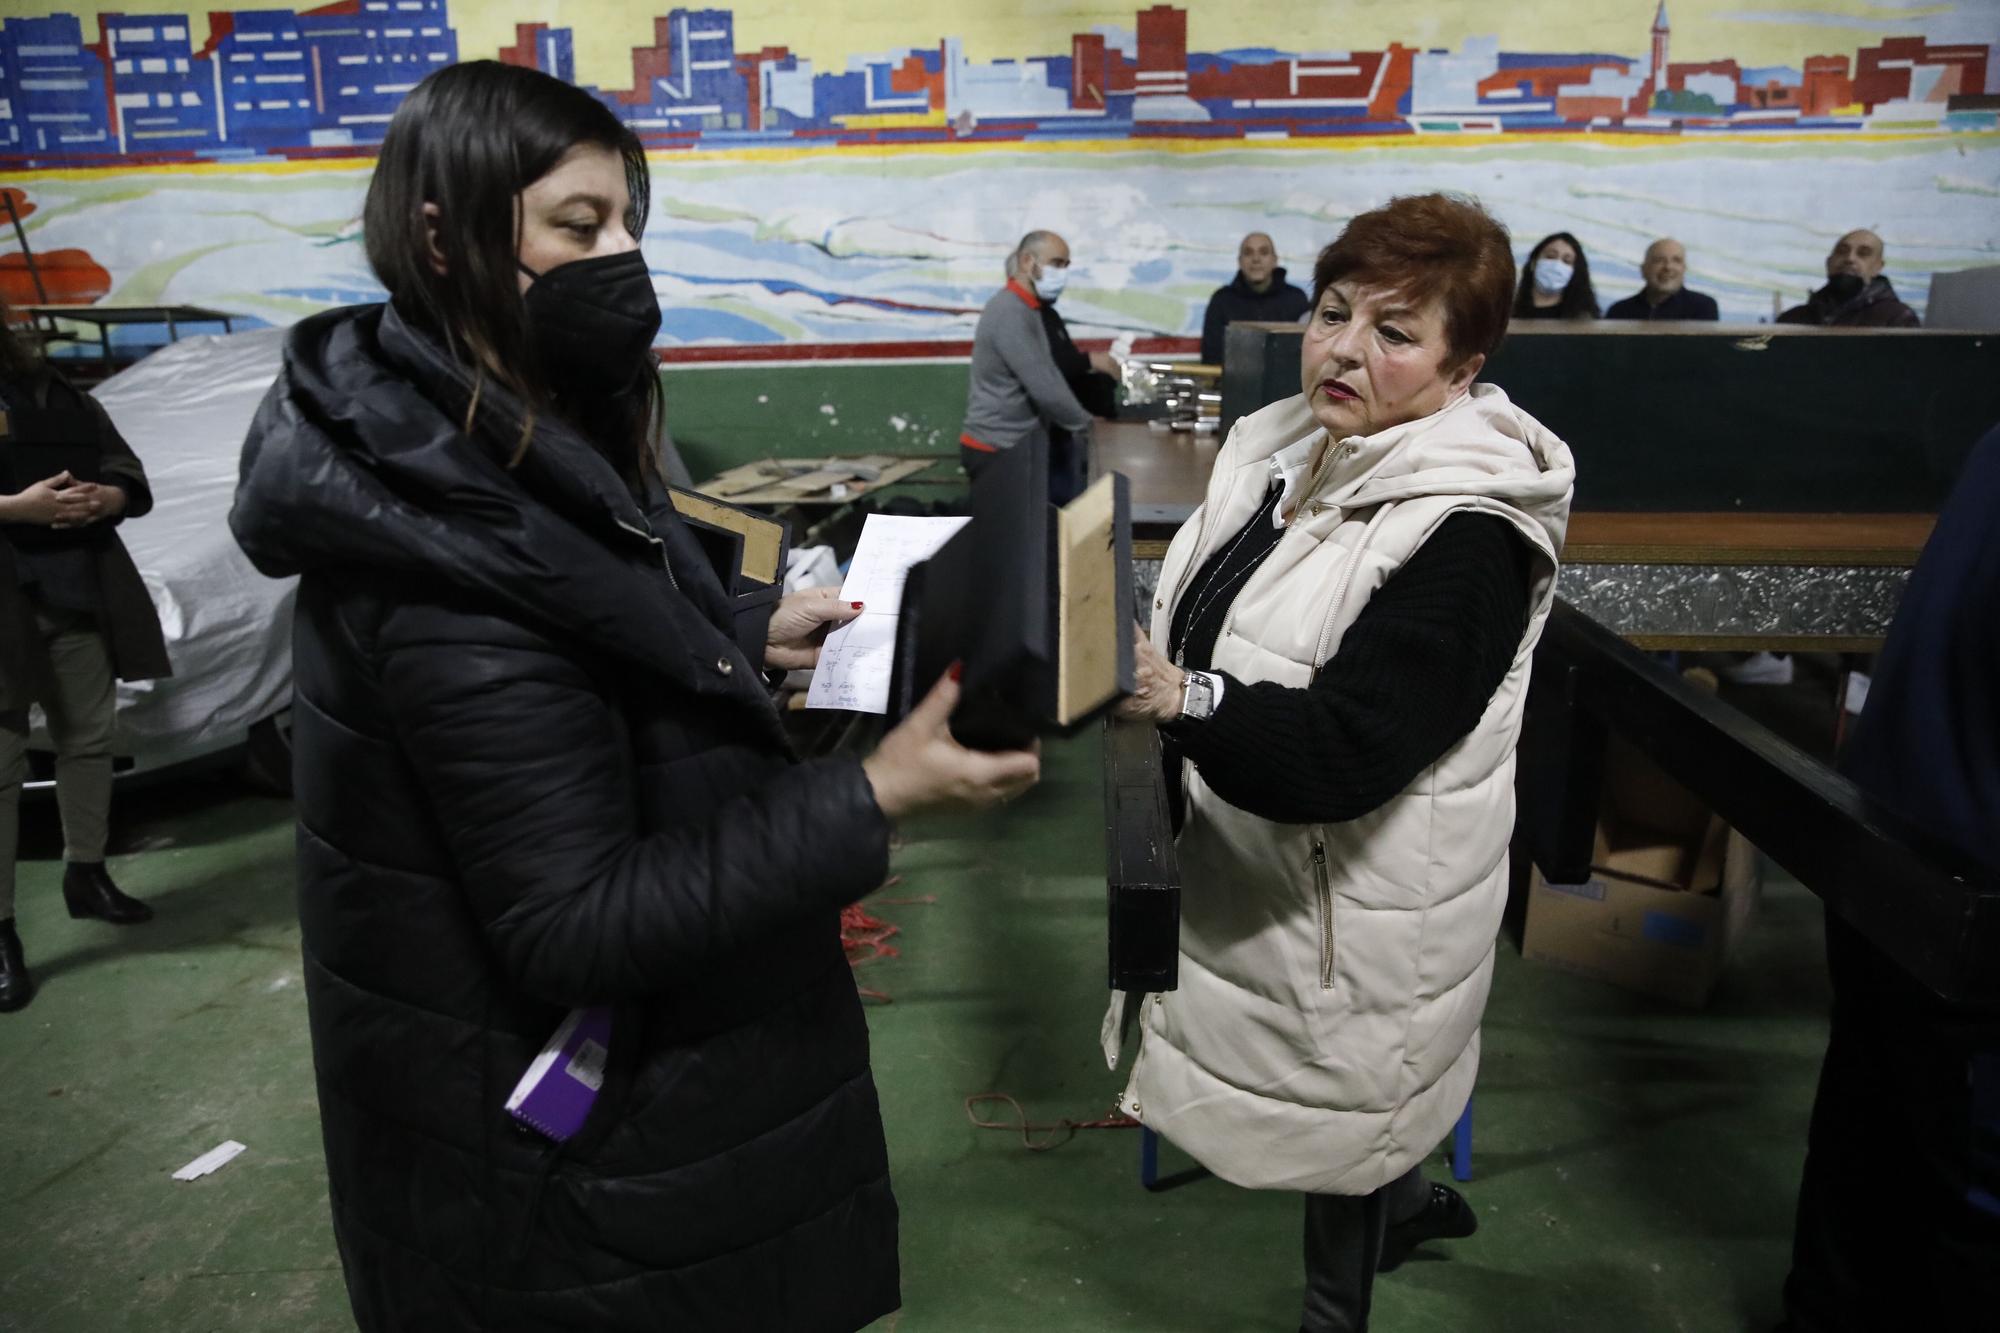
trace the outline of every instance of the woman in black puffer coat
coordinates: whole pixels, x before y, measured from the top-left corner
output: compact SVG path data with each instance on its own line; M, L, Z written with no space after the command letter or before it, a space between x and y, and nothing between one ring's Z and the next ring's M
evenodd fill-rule
M765 663L738 650L724 586L669 502L647 451L658 308L637 245L647 201L644 157L632 135L588 94L532 71L478 61L437 72L405 101L386 137L364 215L370 260L392 299L303 321L248 437L232 529L262 571L301 575L295 645L299 888L309 1007L335 1226L355 1313L363 1330L852 1330L897 1307L896 1219L861 1007L837 935L837 912L885 878L890 819L919 806L997 803L1035 780L1036 757L966 752L944 728L956 687L948 680L867 759L795 760L758 669L810 663L814 633L855 613L824 590L789 597L773 617ZM517 1128L502 1104L571 1006L610 1005L613 1023L602 1086L583 1128L560 1145Z

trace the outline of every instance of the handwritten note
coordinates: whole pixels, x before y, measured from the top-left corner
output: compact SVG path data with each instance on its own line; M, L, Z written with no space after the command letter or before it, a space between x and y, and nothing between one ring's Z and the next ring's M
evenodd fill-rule
M969 520L962 517L936 518L871 514L867 518L841 594L844 600L864 602L863 615L832 632L825 641L807 696L807 707L840 709L881 714L887 711L894 641L904 585L910 567L929 558Z

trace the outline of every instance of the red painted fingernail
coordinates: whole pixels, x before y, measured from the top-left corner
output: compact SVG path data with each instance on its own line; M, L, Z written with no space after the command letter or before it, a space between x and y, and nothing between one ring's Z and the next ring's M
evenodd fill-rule
M948 668L948 675L953 682L957 682L961 680L963 673L963 665L962 661L956 661Z
M860 601L853 601L850 606L857 611L863 609L864 603Z

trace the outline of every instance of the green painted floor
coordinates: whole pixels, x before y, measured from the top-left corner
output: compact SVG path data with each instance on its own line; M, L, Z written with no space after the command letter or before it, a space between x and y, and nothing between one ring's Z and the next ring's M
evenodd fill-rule
M33 811L18 916L43 992L26 1012L0 1017L0 1330L69 1333L350 1329L327 1220L292 906L288 806L218 781L135 795L121 809L119 879L160 909L155 923L125 930L69 921L61 909L51 811ZM1138 1187L1134 1130L1088 1131L1050 1152L1024 1152L1017 1135L971 1128L962 1102L970 1093L1009 1092L1039 1118L1099 1116L1118 1090L1096 1054L1104 944L1095 745L1052 746L1044 785L1000 816L911 826L889 897L936 896L935 904L878 907L901 927L901 957L867 968L861 980L892 997L870 1012L903 1224L904 1308L883 1330L1293 1330L1297 1325L1299 1201L1202 1180L1156 1195ZM1503 943L1478 1094L1477 1177L1466 1189L1483 1222L1478 1236L1424 1253L1377 1285L1377 1330L1763 1331L1775 1321L1808 1107L1824 1035L1820 924L1814 899L1779 880L1736 967L1704 1014L1689 1014L1525 964ZM228 1137L250 1151L206 1180L176 1184L169 1173Z

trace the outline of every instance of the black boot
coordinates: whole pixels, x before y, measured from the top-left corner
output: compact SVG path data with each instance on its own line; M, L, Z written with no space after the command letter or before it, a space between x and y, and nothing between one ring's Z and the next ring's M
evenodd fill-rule
M121 892L109 875L104 863L100 862L71 862L66 865L63 883L64 900L70 916L75 919L96 918L117 925L133 924L151 920L154 911L146 904Z
M32 999L34 991L33 984L25 963L21 943L12 917L0 921L0 1012L11 1012L24 1008Z
M1468 1202L1453 1188L1431 1181L1429 1199L1417 1213L1401 1222L1389 1224L1386 1228L1378 1272L1390 1272L1400 1265L1416 1247L1430 1240L1460 1238L1472 1235L1478 1228L1478 1219Z

